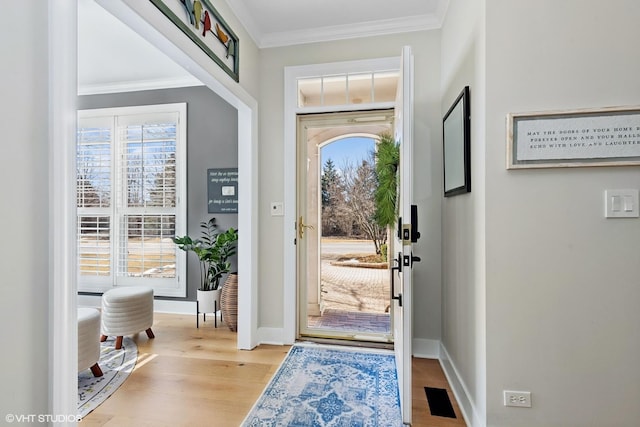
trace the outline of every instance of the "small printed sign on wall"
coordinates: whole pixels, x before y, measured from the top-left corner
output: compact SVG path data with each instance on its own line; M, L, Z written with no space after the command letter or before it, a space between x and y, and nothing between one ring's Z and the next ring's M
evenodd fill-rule
M507 169L554 167L598 166L627 166L640 164L640 107L614 107L608 108L570 111L508 114L507 119Z
M208 212L209 213L238 213L238 168L216 168L216 169L207 169Z

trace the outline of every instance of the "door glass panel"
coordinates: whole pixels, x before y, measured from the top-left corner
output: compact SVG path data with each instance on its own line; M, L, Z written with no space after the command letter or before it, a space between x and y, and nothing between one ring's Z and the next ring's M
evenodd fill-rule
M314 77L299 79L297 83L298 107L302 108L307 107L332 106L354 105L380 103L391 103L395 100L395 96L398 79L398 71L386 71L384 72L368 72L349 74Z
M373 79L375 102L391 102L395 101L396 95L396 90L398 82L398 74L397 70L392 72L379 72L374 74Z
M305 107L322 106L322 78L310 78L308 79L303 79L298 81L298 107Z
M365 74L353 74L348 76L349 102L353 104L372 103L373 83L373 77L372 73L367 73Z
M298 228L300 315L300 334L309 337L335 338L368 341L391 341L389 275L386 245L388 241L388 231L375 223L375 149L379 133L391 133L392 111L384 111L303 116L299 117L299 215Z
M342 105L347 103L347 76L334 76L332 77L327 77L323 78L323 101L324 105Z

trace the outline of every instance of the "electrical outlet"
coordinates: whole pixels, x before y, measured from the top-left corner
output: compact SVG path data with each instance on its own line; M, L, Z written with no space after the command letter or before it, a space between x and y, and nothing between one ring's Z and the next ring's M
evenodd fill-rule
M504 406L519 407L532 407L531 400L531 392L519 391L507 391L503 391L504 395Z

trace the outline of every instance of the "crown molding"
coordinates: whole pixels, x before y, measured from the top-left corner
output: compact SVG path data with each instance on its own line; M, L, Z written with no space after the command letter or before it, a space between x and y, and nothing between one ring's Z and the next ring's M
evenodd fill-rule
M167 79L163 79L127 81L103 84L86 84L78 86L78 95L90 95L116 93L151 90L198 86L202 86L204 84L193 76L184 76Z
M449 5L450 0L438 0L436 9L434 13L400 18L334 26L316 27L300 30L265 33L259 27L244 3L230 0L224 0L233 13L240 22L258 48L264 48L281 47L302 44L331 41L417 31L430 30L441 28Z
M439 23L438 28L441 28L444 23L445 18L447 13L450 1L451 0L439 0L437 4L437 8L435 12L436 19L440 22Z
M231 10L236 17L252 39L256 46L261 47L259 41L263 38L264 34L260 31L258 26L246 7L243 2L239 2L231 0L224 0L227 5Z
M441 28L442 18L432 14L409 17L374 21L365 22L358 24L352 24L311 28L303 30L270 33L264 34L257 44L261 48L281 47L295 45L367 37L436 29Z

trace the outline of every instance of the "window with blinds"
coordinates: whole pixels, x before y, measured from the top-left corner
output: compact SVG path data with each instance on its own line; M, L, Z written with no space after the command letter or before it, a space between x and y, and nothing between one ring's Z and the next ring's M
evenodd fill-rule
M172 241L175 236L185 234L186 224L185 184L186 140L186 103L150 106L79 111L77 138L77 167L78 263L79 287L80 291L101 292L116 286L143 284L154 287L156 296L186 296L186 289L184 281L185 256Z

